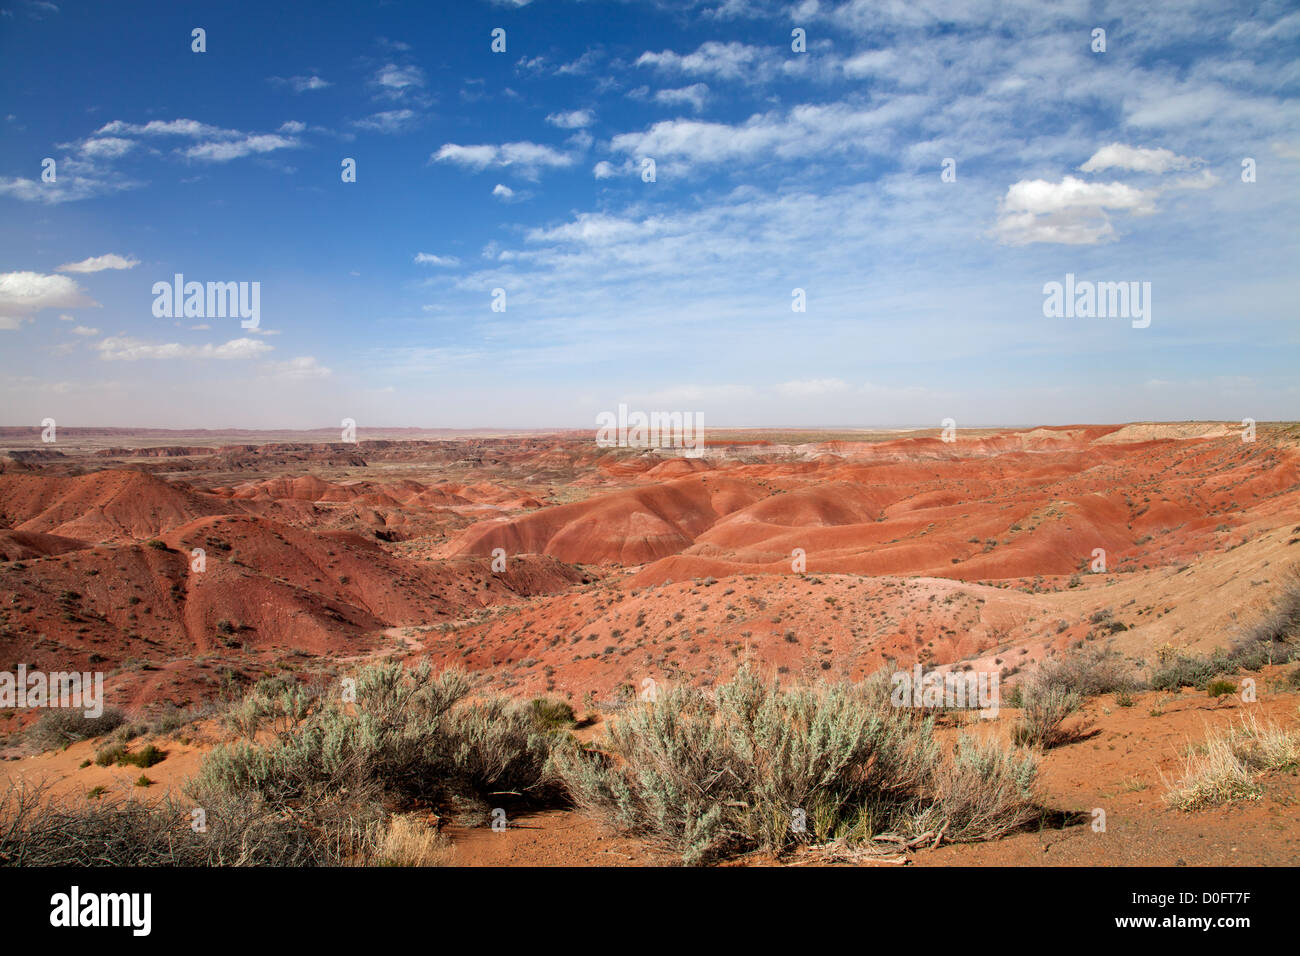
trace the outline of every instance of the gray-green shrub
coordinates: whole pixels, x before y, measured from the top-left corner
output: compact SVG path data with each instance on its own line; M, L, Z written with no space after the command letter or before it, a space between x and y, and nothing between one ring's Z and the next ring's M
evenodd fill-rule
M611 722L599 749L558 748L553 761L576 803L600 815L619 830L650 838L680 854L691 865L755 849L781 851L797 843L862 843L883 836L908 840L923 836L953 840L990 839L1021 826L1035 815L1033 757L1018 753L997 761L967 740L949 760L932 735L933 721L914 710L890 706L887 682L878 677L858 685L799 686L784 690L743 667L731 681L710 692L679 685L663 693L656 702L631 707ZM803 832L793 825L796 811L802 812Z

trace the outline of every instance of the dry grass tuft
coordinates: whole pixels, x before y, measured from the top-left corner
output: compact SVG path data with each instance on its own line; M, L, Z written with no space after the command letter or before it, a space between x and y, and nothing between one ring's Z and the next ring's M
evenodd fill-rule
M1300 733L1270 723L1261 725L1254 714L1246 714L1220 732L1208 734L1203 745L1189 750L1184 759L1182 776L1168 788L1164 800L1170 805L1187 812L1221 805L1232 801L1257 799L1262 791L1256 776L1269 771L1293 769L1300 765Z

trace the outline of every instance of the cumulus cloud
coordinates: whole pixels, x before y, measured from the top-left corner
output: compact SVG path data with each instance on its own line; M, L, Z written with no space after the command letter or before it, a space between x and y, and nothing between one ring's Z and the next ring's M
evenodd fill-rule
M1170 150L1162 148L1154 149L1130 146L1119 143L1112 143L1096 151L1091 158L1078 168L1084 172L1096 172L1111 168L1162 174L1171 170L1186 170L1202 164L1202 160L1178 155Z
M379 68L372 80L375 85L386 90L400 91L412 87L424 86L424 72L417 66L399 66L391 63Z
M728 80L744 79L753 73L763 58L763 50L736 41L725 43L710 41L701 45L696 51L685 55L667 50L656 53L647 51L639 56L634 65L651 67L666 72L696 75L709 75Z
M656 102L670 106L690 106L694 112L698 113L704 108L709 94L709 87L703 83L698 83L679 88L663 89L656 91L653 98Z
M46 309L62 309L100 306L87 296L74 280L62 275L49 275L28 271L20 271L0 274L0 329L13 330L39 312Z
M1076 245L1096 243L1113 239L1116 235L1107 212L1124 211L1140 215L1154 213L1155 191L1141 189L1117 182L1094 183L1067 176L1059 183L1042 180L1022 180L1013 184L1001 202L994 232L1004 243L1015 245L1042 242Z
M493 196L504 201L508 201L515 196L515 191L504 184L499 183L494 186L492 193Z
M559 128L566 129L580 129L590 126L594 121L594 114L591 110L580 109L566 112L552 113L546 117L546 122Z
M102 341L96 346L102 359L132 361L146 359L198 359L243 360L256 358L272 350L272 346L256 339L248 338L235 339L216 345L209 343L199 346L176 343L156 344L126 337L111 337Z
M78 262L68 263L57 267L57 271L61 272L82 273L93 273L108 270L122 270L134 268L140 261L132 257L125 257L114 254L106 254L101 256L91 257Z
M429 158L431 162L448 162L478 171L491 167L517 167L525 176L534 177L541 168L564 168L572 166L576 161L575 157L544 145L524 141L495 145L469 145L445 144Z
M83 155L92 158L114 159L123 155L132 149L135 145L133 141L119 137L90 137L78 144L78 148Z

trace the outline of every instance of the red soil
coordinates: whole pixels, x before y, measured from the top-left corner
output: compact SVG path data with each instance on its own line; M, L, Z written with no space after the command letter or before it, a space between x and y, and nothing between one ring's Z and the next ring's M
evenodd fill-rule
M217 672L330 667L333 660L377 653L423 654L490 673L506 687L583 698L645 679L715 681L746 655L792 672L857 677L889 658L941 665L965 659L1013 669L1082 640L1102 639L1089 617L1111 607L1129 630L1105 639L1143 656L1161 644L1207 646L1264 607L1284 568L1300 558L1300 456L1295 428L1263 427L1252 445L1220 426L1136 425L974 432L948 444L928 435L749 435L715 438L705 459L596 447L590 437L573 436L219 444L220 436L156 436L136 450L118 433L105 449L71 431L59 455L0 474L0 650L7 661L54 669L94 666L109 671L110 697L141 703L194 700L211 692ZM1106 550L1106 572L1088 573L1096 547ZM505 572L492 569L496 549L505 550ZM205 569L193 570L193 549L205 551Z

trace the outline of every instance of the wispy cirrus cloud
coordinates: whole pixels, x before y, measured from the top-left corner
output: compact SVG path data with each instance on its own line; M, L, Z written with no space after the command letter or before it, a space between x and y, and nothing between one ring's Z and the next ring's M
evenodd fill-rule
M296 93L300 93L324 89L332 85L330 82L315 74L286 77L271 76L268 81L277 86L286 87Z
M328 378L333 374L330 368L320 364L314 356L301 356L281 362L267 363L263 370L269 377L287 380L307 380Z
M257 358L274 349L268 344L253 338L238 338L219 344L187 345L179 343L152 343L129 337L110 337L99 342L96 347L102 359L112 361L187 359L240 360Z
M426 91L427 79L423 69L415 65L405 65L389 62L379 67L366 82L374 98L408 105L421 109L428 107L432 102L432 98Z
M413 260L416 264L429 265L443 267L453 267L459 265L460 261L457 257L451 256L439 256L435 254L420 252L415 255Z
M421 117L416 111L406 108L381 111L359 120L353 121L352 125L360 129L386 134L396 134L408 131L418 125Z
M644 131L618 134L611 139L611 150L634 157L645 156L678 161L683 167L754 162L773 160L789 161L830 154L882 153L894 148L899 124L921 116L930 102L921 96L901 96L877 106L861 106L849 103L803 104L783 112L775 111L754 115L742 123L732 124L692 119L676 119L657 122Z
M96 131L95 137L180 138L199 140L194 145L177 149L176 154L186 159L215 162L226 162L252 155L259 155L277 150L300 147L302 143L296 136L277 133L251 133L217 126L186 118L171 120L156 120L141 124L133 124L122 120L111 121Z

